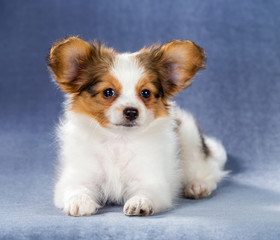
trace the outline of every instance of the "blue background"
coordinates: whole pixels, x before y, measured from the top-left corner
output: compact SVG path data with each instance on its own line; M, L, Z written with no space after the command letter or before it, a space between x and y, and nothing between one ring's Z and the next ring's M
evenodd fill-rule
M280 69L280 1L204 0L199 1L183 0L140 0L99 0L67 1L45 0L37 1L1 0L0 5L0 191L0 239L58 238L63 239L87 238L154 239L280 239ZM54 168L56 160L56 145L54 139L54 130L62 109L63 95L51 80L46 65L45 59L49 49L55 40L72 35L78 35L87 40L99 39L119 51L137 51L145 45L150 45L155 42L163 43L173 39L190 39L204 48L207 54L207 69L199 72L192 86L178 95L177 100L180 106L192 112L206 133L222 140L228 152L227 169L233 171L231 175L210 198L198 201L181 199L171 211L146 218L130 218L123 216L121 207L106 207L95 216L80 218L67 217L52 205L52 192L54 181Z

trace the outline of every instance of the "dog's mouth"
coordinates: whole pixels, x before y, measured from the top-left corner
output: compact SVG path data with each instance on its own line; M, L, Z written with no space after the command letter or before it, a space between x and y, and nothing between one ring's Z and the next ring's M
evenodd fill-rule
M129 122L125 123L115 124L115 126L120 127L124 127L129 128L136 127L139 125L135 122Z

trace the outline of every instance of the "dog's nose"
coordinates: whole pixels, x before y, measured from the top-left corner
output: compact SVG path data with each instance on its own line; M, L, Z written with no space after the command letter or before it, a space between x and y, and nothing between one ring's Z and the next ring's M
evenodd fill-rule
M132 107L127 107L129 108L125 108L123 111L123 113L126 119L132 121L136 119L138 117L139 113L137 109Z

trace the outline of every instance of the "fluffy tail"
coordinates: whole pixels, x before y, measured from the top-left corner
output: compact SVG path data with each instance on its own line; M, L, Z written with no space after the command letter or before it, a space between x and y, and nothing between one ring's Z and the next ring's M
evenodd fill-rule
M229 174L229 171L225 171L224 168L227 158L226 150L220 141L212 137L204 136L205 138L205 143L209 150L208 160L219 167L220 173L220 179L221 179Z

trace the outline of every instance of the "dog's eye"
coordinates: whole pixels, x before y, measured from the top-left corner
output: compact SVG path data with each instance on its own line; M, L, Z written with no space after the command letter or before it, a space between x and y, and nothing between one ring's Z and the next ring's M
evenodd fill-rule
M110 98L114 96L115 95L115 91L111 88L109 88L103 91L103 94L106 98Z
M149 90L145 89L141 91L141 96L144 98L149 98L151 96L151 92Z

